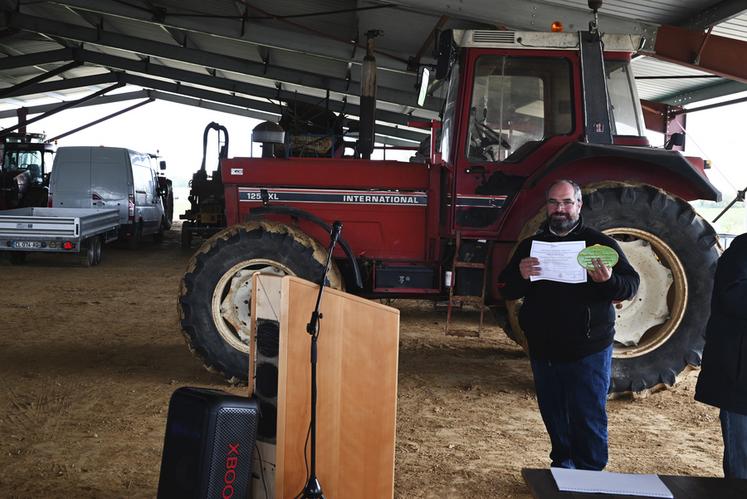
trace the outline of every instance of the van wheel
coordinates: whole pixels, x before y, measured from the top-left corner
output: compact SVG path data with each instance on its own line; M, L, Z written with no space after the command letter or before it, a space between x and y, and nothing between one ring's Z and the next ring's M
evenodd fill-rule
M98 265L101 261L102 257L103 240L99 237L97 237L93 240L95 243L95 248L94 265Z
M142 226L142 222L138 222L134 229L133 233L128 241L128 248L132 250L136 250L140 245L142 238L142 233L143 229Z
M9 256L10 262L13 265L21 265L25 263L27 254L26 252L11 252Z
M190 350L198 356L209 370L221 373L231 383L245 383L248 377L251 292L251 276L257 272L285 275L295 275L314 282L318 281L324 270L327 252L317 241L297 229L278 223L261 221L244 223L222 230L206 241L192 257L180 286L179 310L182 330ZM339 290L342 286L342 278L334 264L328 274L328 285Z
M90 267L96 265L96 242L97 238L90 238L82 243L81 251L79 255L80 260L80 264L84 267Z

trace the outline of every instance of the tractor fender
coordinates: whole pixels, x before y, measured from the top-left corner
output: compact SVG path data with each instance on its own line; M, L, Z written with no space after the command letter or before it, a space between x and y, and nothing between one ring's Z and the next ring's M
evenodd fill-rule
M528 187L534 187L545 177L561 167L580 160L610 157L626 159L640 163L647 163L656 165L681 178L693 187L700 199L721 201L721 194L680 152L662 149L633 146L594 144L574 142L560 150L547 164L532 175L527 181Z
M332 227L319 217L309 212L297 208L285 206L264 206L251 209L249 214L244 221L251 221L256 220L267 214L284 215L306 220L316 224L330 234ZM356 288L363 289L363 282L362 277L358 263L347 241L341 236L338 241L351 265L354 276Z

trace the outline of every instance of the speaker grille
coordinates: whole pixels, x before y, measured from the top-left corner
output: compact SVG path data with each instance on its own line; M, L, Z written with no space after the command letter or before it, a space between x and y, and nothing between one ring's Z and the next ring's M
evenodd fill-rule
M254 385L255 389L255 395L260 403L260 420L257 437L261 441L275 444L277 423L278 364L279 344L279 323L276 321L258 318L256 336L256 356Z
M276 365L267 362L257 365L256 388L257 395L267 399L272 399L277 397L278 389L278 369Z
M268 402L260 399L260 416L257 435L258 439L274 443L275 441L277 429L277 413L276 402Z
M259 353L264 356L272 358L278 356L279 350L279 322L259 319L257 321L257 348Z
M203 388L182 387L173 392L169 405L160 475L157 495L159 499L216 499L226 497L247 497L250 485L253 454L259 422L259 411L257 400L232 395L221 391Z
M256 408L224 408L219 409L216 419L216 437L214 441L209 477L207 498L218 498L233 497L236 492L250 490L253 451L257 429L258 416Z

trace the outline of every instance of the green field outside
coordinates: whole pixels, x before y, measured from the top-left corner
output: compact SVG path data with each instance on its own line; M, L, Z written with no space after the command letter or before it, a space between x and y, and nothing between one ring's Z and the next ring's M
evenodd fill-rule
M727 211L716 223L712 223L713 219L719 214L728 203L721 202L718 207L713 203L700 202L692 203L696 211L712 225L717 233L738 235L747 231L747 210L742 202L738 202Z

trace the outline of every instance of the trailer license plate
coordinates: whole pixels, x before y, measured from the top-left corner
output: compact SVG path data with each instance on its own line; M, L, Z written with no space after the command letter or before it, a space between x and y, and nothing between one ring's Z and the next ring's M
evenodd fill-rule
M25 249L30 249L41 248L42 246L41 242L37 241L14 241L13 246L14 248Z

